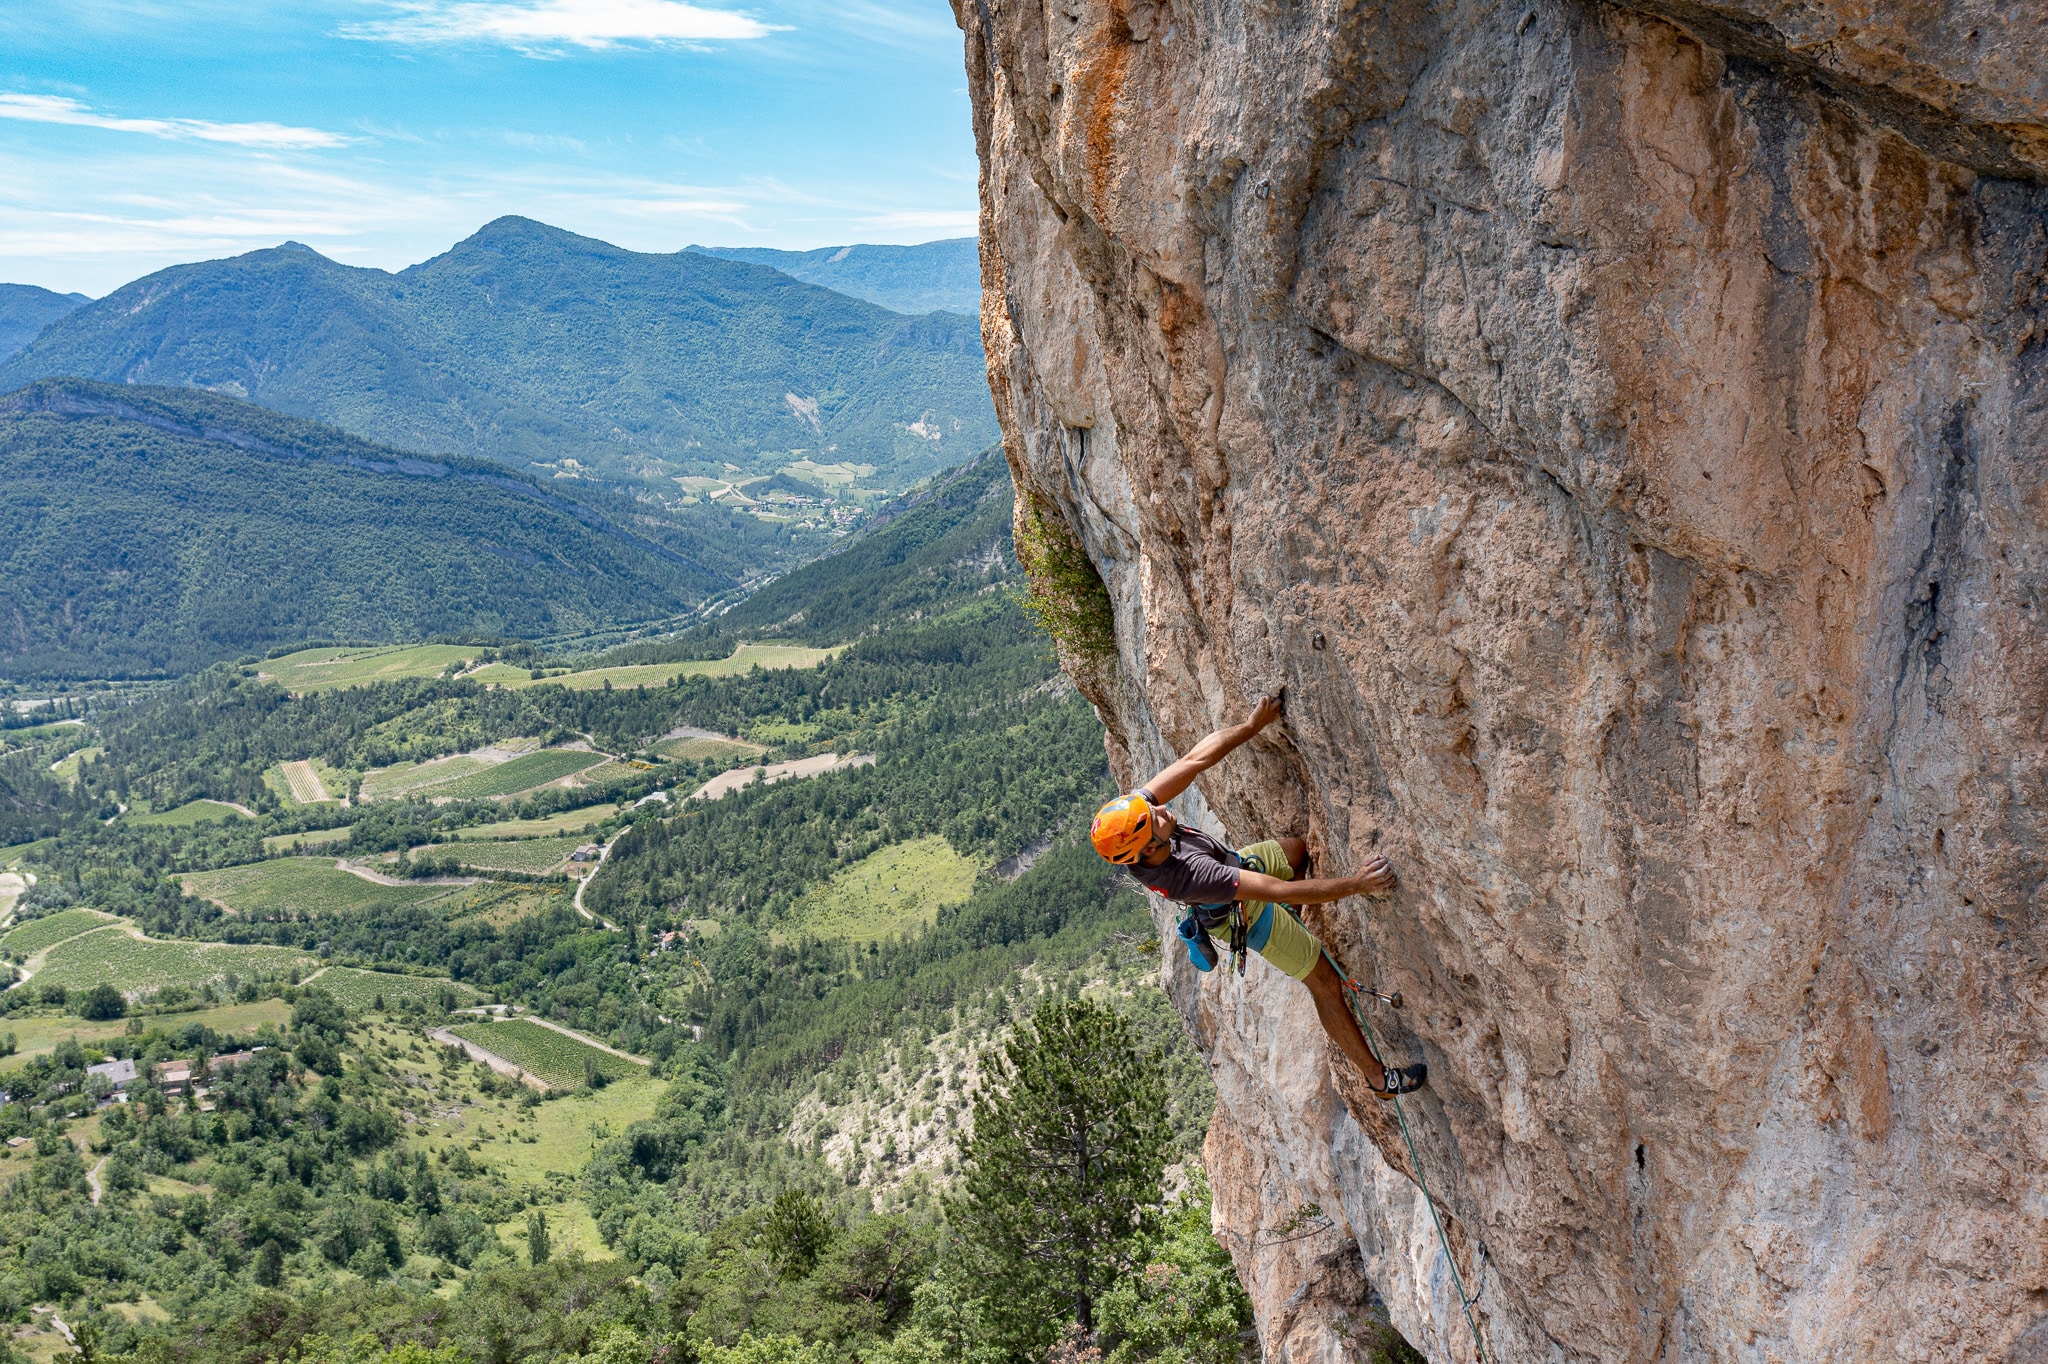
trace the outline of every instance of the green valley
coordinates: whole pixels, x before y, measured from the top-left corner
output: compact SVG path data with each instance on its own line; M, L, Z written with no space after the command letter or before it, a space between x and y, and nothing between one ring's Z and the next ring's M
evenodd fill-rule
M410 1341L450 1355L395 1364L544 1364L603 1354L607 1364L846 1360L867 1364L1042 1364L1049 1338L1004 1328L957 1211L994 1057L1045 1021L1106 1009L1125 1039L1102 1066L1143 1071L1154 1173L1132 1254L1198 1281L1203 1364L1237 1359L1248 1309L1213 1238L1195 1165L1215 1092L1158 986L1157 938L1143 899L1085 843L1085 817L1109 790L1101 730L1020 603L1006 465L985 456L880 512L873 529L718 616L676 628L492 660L460 643L286 648L131 692L74 690L62 702L84 722L0 754L0 860L28 885L0 947L19 977L0 997L0 1034L15 1033L0 1135L23 1140L0 1164L0 1302L51 1306L105 1358L148 1364L336 1360L334 1340ZM1137 1276L1130 1310L1156 1322L1181 1309ZM807 773L803 780L747 781L757 768ZM379 1343L341 1364L389 1364ZM688 796L724 776L719 800Z

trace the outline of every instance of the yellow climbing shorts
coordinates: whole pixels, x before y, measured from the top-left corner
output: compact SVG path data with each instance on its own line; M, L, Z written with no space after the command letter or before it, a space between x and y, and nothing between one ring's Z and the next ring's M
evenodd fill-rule
M1270 964L1298 980L1307 978L1323 951L1320 943L1285 906L1261 901L1249 901L1242 906L1248 928L1247 945L1264 957ZM1267 840L1237 850L1244 867L1286 880L1294 879L1291 867L1278 841Z

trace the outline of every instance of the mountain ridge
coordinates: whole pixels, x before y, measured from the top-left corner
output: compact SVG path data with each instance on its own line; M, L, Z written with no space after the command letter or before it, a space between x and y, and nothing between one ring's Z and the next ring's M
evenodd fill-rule
M157 271L55 321L19 353L0 361L0 390L59 375L215 390L404 450L480 457L569 477L595 476L656 484L692 474L768 473L800 451L875 469L884 486L907 486L995 438L976 323L947 313L907 317L757 265L700 252L641 254L526 219L500 217L441 254L395 273L339 264L298 243Z

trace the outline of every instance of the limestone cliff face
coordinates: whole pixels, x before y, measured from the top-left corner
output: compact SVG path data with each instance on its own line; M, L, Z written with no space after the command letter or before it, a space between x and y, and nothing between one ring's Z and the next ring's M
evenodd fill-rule
M1653 0L1609 6L1513 0L957 0L983 158L984 334L1016 482L1072 526L1111 590L1120 649L1114 666L1076 670L1107 724L1119 774L1141 775L1270 688L1288 687L1288 720L1207 778L1194 813L1246 838L1295 828L1332 869L1384 850L1403 876L1397 894L1308 915L1350 968L1409 1001L1371 1014L1396 1054L1428 1060L1433 1085L1409 1113L1494 1360L2027 1360L2048 1358L2048 826L2048 379L2048 19L2039 3ZM1215 1063L1222 1099L1210 1150L1220 1225L1256 1298L1268 1360L1343 1361L1374 1289L1406 1336L1441 1361L1474 1357L1398 1132L1323 1041L1303 992L1257 961L1239 983L1168 958L1167 981Z

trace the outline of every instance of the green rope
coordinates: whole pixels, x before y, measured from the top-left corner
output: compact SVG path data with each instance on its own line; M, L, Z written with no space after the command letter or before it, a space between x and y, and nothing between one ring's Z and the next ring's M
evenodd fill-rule
M1471 1309L1473 1300L1466 1296L1459 1270L1433 1196L1430 1192L1400 1098L1397 1094L1392 1099L1398 1122L1415 1174L1416 1181L1425 1199L1471 1335L1480 1364L1486 1360L1485 1349ZM1389 1072L1362 1007L1355 1003L1355 996L1364 989L1353 981L1324 946L1322 953L1342 982L1347 1003L1374 1059L1382 1065L1384 1080Z

